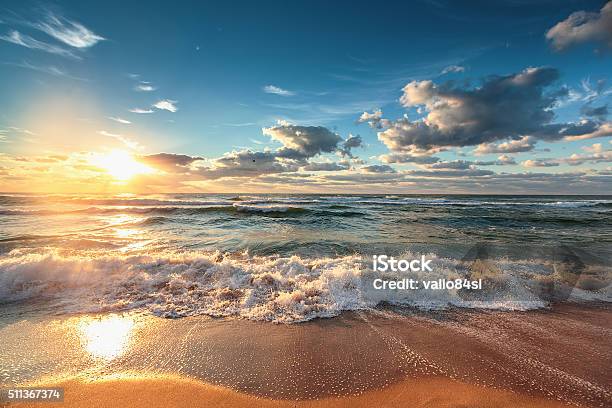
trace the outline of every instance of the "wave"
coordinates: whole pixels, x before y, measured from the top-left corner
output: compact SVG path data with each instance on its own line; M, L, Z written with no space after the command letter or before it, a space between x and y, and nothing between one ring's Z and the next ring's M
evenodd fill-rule
M342 217L364 216L365 214L359 211L328 211L333 210L349 209L349 206L332 206L327 209L309 208L291 205L269 204L260 205L256 204L241 204L235 203L231 205L216 205L196 207L166 206L160 207L156 206L148 207L91 207L80 209L58 210L44 209L20 210L0 210L0 215L25 216L58 215L83 214L98 215L121 214L152 215L156 214L161 215L195 215L219 212L223 213L256 215L267 216L280 216L287 217L298 216L308 214L337 216Z
M567 280L567 272L544 262L531 260L513 261L505 259L494 260L488 273L481 266L467 265L458 260L430 255L434 272L409 275L399 274L375 275L369 267L369 258L356 255L336 257L313 258L270 256L252 256L247 253L233 253L165 252L134 255L104 252L62 252L54 250L32 250L16 249L0 258L0 299L5 302L14 302L45 299L61 305L61 312L71 313L132 310L143 310L159 316L173 318L193 315L230 316L282 323L294 323L321 317L334 317L343 311L370 309L382 304L425 309L443 309L451 307L522 310L546 307L554 295L566 294L570 299L585 301L612 301L612 292L609 285L610 268L592 269L584 280ZM486 282L482 291L466 293L459 290L423 291L384 291L371 289L373 278L457 279L470 275L480 277ZM406 253L405 258L418 256Z
M306 208L293 206L281 205L274 204L260 205L254 205L238 204L236 203L232 205L234 209L239 212L256 213L273 214L298 213L302 213L308 211Z

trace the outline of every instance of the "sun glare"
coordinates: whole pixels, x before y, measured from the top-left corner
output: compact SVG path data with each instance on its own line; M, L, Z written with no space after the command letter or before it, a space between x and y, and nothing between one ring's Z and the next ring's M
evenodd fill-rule
M98 155L92 159L92 164L102 168L111 176L116 180L121 181L127 181L136 175L141 174L147 174L153 172L151 168L139 162L128 152L120 150L115 150L109 153Z
M86 351L95 357L111 360L121 355L126 351L134 326L134 320L129 317L115 316L100 318L84 318L79 325L82 343Z

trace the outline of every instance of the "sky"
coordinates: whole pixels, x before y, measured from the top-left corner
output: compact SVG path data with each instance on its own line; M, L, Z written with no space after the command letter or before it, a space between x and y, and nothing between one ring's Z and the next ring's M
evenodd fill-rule
M238 192L349 193L599 194L612 192L612 124L609 113L612 100L612 2L503 0L495 2L426 0L410 2L331 1L131 2L52 2L9 1L0 6L0 192L91 193Z

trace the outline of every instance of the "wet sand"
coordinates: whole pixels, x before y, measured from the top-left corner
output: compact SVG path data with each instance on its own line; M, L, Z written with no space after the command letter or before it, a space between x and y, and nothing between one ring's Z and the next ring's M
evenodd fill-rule
M297 401L263 398L177 376L160 376L147 378L129 377L121 379L105 380L87 383L74 381L57 384L65 388L65 403L46 403L44 407L85 408L94 407L107 408L125 407L142 408L171 407L250 407L273 408L298 407L310 408L361 407L365 408L376 407L428 407L449 408L453 407L490 408L506 407L510 408L533 407L547 408L566 407L571 406L559 402L512 392L473 385L436 377L401 381L383 389L373 390L361 394L342 397L328 397L316 400L305 400ZM14 404L15 407L35 406L40 404Z
M558 305L551 309L525 312L453 311L435 313L384 311L346 313L339 317L291 325L282 325L251 321L201 318L167 319L136 317L128 338L112 354L90 355L97 350L84 342L73 328L80 327L79 318L92 320L90 316L52 322L23 323L2 327L0 333L19 384L40 383L66 386L65 406L297 406L522 407L574 406L595 407L612 406L612 311L609 306ZM54 366L42 379L35 375L40 366L30 362L37 359ZM116 379L123 373L136 373L136 377ZM45 352L36 349L41 341L46 345ZM19 361L23 349L32 351ZM120 319L133 319L128 314Z

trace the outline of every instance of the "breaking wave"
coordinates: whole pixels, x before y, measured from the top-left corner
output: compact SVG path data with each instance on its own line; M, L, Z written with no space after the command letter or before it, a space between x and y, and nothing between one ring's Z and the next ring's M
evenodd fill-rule
M271 216L284 216L289 217L310 214L318 215L353 216L359 216L365 213L358 211L329 211L319 208L308 208L295 205L267 204L236 204L231 205L216 205L196 207L197 206L165 206L159 207L155 206L139 207L90 207L82 209L62 210L43 209L39 210L35 209L27 210L0 210L0 215L23 216L31 216L81 214L96 215L127 214L145 215L150 214L156 214L169 215L173 214L182 215L192 215L212 213L245 214ZM328 210L338 210L342 208L333 206Z
M54 309L61 313L139 310L170 318L194 315L206 315L218 317L234 317L283 323L299 322L321 317L334 317L343 311L369 309L383 304L430 309L443 309L451 307L521 310L546 307L550 302L564 296L569 300L592 301L611 301L610 268L594 267L577 276L562 267L541 261L497 259L486 267L430 254L434 272L408 275L404 273L390 274L383 278L452 279L468 277L484 279L483 290L467 293L461 290L417 291L389 291L373 290L371 283L375 276L370 267L369 258L357 255L308 259L295 256L252 256L247 253L160 252L137 255L108 254L99 252L69 253L46 249L32 250L16 249L0 258L0 302L19 302L33 300L47 300L55 303Z

